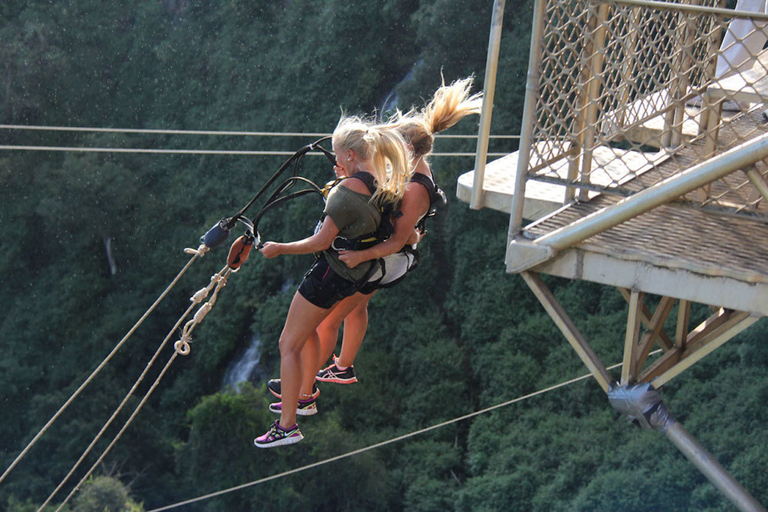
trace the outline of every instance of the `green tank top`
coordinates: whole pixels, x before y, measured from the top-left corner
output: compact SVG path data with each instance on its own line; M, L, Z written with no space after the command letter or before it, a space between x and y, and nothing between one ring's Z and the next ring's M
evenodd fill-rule
M347 187L337 186L329 192L324 212L326 216L332 218L335 224L339 229L339 235L346 238L355 238L377 230L381 221L381 213L379 208L374 204L370 202L370 196L353 191ZM354 281L358 281L371 271L373 266L378 266L378 261L371 261L362 263L353 269L348 268L345 263L339 260L339 256L337 252L331 249L324 252L326 259L333 270L342 277Z

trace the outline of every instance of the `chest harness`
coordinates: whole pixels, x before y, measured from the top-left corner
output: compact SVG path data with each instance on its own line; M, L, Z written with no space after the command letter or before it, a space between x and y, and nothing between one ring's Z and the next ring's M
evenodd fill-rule
M384 241L390 237L394 231L394 227L393 220L403 215L399 209L399 205L389 201L379 200L376 205L381 217L380 223L376 230L353 238L338 236L334 239L331 245L331 249L336 251L349 250L364 250ZM361 171L346 179L358 179L364 183L372 195L377 191L378 184L374 176L367 172Z
M424 186L428 193L430 202L429 209L426 215L421 218L415 227L420 231L424 233L425 229L426 219L435 216L439 207L447 204L447 200L446 195L436 182L433 176L429 176L419 173L415 173L410 177L410 182L414 182Z
M447 199L445 193L437 184L430 172L430 176L420 173L416 173L411 176L410 182L420 183L428 192L430 204L427 212L417 223L415 227L423 234L426 230L426 219L435 216L438 208L443 205L447 204ZM394 286L403 280L408 273L415 269L420 264L420 253L416 247L412 245L406 244L399 252L407 255L409 263L405 272L402 276L390 281L385 285L378 285L381 287L390 287ZM381 260L382 270L382 276L379 281L383 280L387 272L385 260Z

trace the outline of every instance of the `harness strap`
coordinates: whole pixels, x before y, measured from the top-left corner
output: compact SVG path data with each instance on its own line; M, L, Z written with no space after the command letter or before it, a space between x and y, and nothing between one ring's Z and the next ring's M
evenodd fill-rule
M416 228L423 232L425 229L426 219L435 215L438 207L447 204L447 199L444 191L439 186L432 175L428 176L420 173L416 173L411 176L410 181L417 183L425 187L429 195L430 203L429 210L425 216L420 219L416 226Z
M410 177L410 182L418 183L426 188L430 198L430 207L431 209L443 204L448 203L445 194L433 178L424 174L416 173Z
M353 238L349 238L341 236L337 236L333 241L330 248L335 251L350 250L364 250L374 246L390 237L394 229L392 223L392 219L402 216L402 212L395 209L394 205L390 203L383 203L379 208L381 215L381 220L378 227L375 231ZM368 172L361 171L346 179L356 178L365 184L372 195L376 192L378 185L376 178Z
M349 177L350 178L357 179L363 182L367 187L371 195L375 194L378 187L378 183L375 177L371 174L365 171L360 171Z

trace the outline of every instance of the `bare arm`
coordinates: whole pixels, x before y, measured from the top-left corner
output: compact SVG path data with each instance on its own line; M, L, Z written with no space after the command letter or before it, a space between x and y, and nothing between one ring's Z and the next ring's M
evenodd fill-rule
M381 258L400 251L403 247L414 234L414 227L417 222L429 210L429 196L424 187L416 183L410 183L407 187L401 205L402 216L396 219L394 232L389 239L368 249L360 251L340 251L340 259L350 268L354 268L361 263L369 260Z
M293 254L307 254L324 251L330 247L332 242L339 232L331 217L326 217L323 221L321 229L315 234L307 238L298 241L287 243L269 242L265 242L260 251L266 258L273 258L280 255Z
M323 251L329 248L335 238L339 233L339 229L333 220L330 216L326 216L323 222L321 229L315 234L307 238L297 241L288 243L266 242L260 250L263 255L268 258L272 258L280 255L291 254L309 254ZM345 180L337 186L348 188L356 192L364 194L369 194L367 187L361 180Z

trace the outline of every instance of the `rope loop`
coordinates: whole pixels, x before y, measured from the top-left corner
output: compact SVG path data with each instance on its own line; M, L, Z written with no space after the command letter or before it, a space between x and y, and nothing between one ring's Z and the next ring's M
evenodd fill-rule
M183 337L174 343L174 349L177 354L184 356L188 355L191 351L190 342L189 344L190 338Z
M197 249L189 248L185 248L184 251L186 254L190 254L195 255L199 257L203 257L210 249L207 245L203 244L199 244L201 245Z

